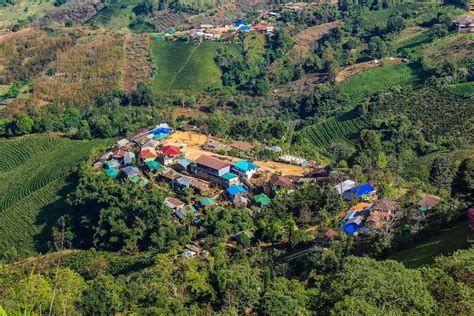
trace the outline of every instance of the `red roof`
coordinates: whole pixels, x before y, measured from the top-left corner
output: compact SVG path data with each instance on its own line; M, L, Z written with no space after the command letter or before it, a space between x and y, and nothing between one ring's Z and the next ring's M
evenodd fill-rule
M198 164L211 168L215 170L219 170L226 167L228 167L232 164L230 164L217 158L212 157L203 155L198 158L195 162Z
M180 154L180 149L178 147L172 146L164 146L162 149L162 151L163 155L168 156L175 156Z
M151 148L147 148L147 149L141 151L140 153L140 157L145 158L156 158L158 155L155 150Z
M124 154L125 156L126 151L122 149L119 149L114 152L113 153L112 157L115 158L123 158Z

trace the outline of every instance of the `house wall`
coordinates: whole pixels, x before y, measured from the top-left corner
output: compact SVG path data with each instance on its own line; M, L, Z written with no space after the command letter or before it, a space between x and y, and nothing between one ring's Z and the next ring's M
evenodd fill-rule
M238 175L238 176L242 177L246 177L247 179L251 179L253 176L257 171L256 169L253 169L246 171L241 170L233 166L231 166L231 172Z

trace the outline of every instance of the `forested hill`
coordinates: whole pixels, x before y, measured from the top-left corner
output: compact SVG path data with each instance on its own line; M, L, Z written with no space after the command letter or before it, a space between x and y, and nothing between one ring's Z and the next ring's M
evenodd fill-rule
M469 0L423 1L370 1L205 0L0 0L0 315L30 314L245 315L370 314L474 314L473 262L474 200L474 53L472 46L474 7Z

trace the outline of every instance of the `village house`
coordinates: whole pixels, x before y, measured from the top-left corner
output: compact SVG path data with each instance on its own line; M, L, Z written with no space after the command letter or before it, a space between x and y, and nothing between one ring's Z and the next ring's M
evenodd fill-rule
M126 166L132 164L132 163L135 158L135 153L131 152L126 152L123 157L123 162L124 166Z
M124 168L123 171L125 173L126 177L131 178L131 177L140 175L140 170L138 168L130 166L128 166Z
M355 188L355 182L351 180L346 180L334 186L338 194L340 194L340 195L354 188Z
M165 197L164 203L166 206L173 210L176 210L185 206L185 203L176 198L172 197L167 197L166 199Z
M342 221L342 230L348 234L353 234L358 230L363 227L363 223L365 219L370 215L371 209L372 204L366 203L359 203L354 206L350 208L348 212L345 216Z
M184 220L187 214L192 215L193 215L196 213L196 209L191 205L187 205L185 206L176 210L175 214L180 220Z
M263 193L255 196L254 195L254 199L257 206L261 207L269 205L271 202L270 198L265 194Z
M260 167L248 161L243 160L232 164L231 168L231 172L239 176L250 180Z
M221 177L225 174L230 172L230 168L231 164L222 160L210 156L202 155L195 162L191 168L192 173L196 174L199 177L210 180L216 183L221 183Z
M111 159L113 160L110 160L105 163L107 169L108 168L119 168L120 166L120 162L115 159Z
M432 196L426 196L426 197L419 201L417 204L419 208L419 210L424 212L429 210L440 203L440 199L437 198Z
M193 161L189 159L181 158L176 161L176 167L175 167L177 171L184 172L189 172L189 169Z
M151 139L150 139L145 143L142 145L141 149L143 150L150 149L148 148L155 150L158 146L160 143L161 142L157 139L153 138Z
M247 189L239 185L234 185L226 189L226 191L231 198L233 201L235 197L239 195L246 194L248 193Z
M174 146L165 146L162 148L162 152L161 161L163 165L167 166L174 163L181 153L179 148Z
M149 148L146 149L141 151L140 153L140 157L142 160L146 162L151 160L155 160L158 156L158 154L155 149Z
M367 200L369 196L375 195L376 191L369 183L364 183L363 185L357 186L343 192L343 198L346 200L351 201L354 199L358 200L360 199Z
M213 199L209 197L204 197L197 201L199 207L203 209L206 209L211 207L215 205L216 203L217 202Z
M109 168L105 171L106 173L110 178L115 179L118 177L119 173L117 169L113 168Z
M272 176L270 179L269 183L270 187L269 193L273 193L275 195L279 194L284 192L289 193L295 190L295 187L291 179L287 177L281 176Z
M163 168L165 167L160 163L156 161L152 160L153 161L148 161L146 164L147 168L150 172L154 172Z
M239 178L236 174L232 173L225 173L221 178L221 183L224 188L227 188L234 185L238 185L240 183Z
M243 152L250 151L252 148L253 150L253 146L250 143L242 141L235 141L230 145L231 147L240 151L245 151Z
M117 150L113 152L112 157L112 158L117 159L122 159L124 156L126 152L125 150L120 148L120 149Z
M117 143L118 146L121 147L125 147L131 142L127 139L126 138L119 140Z
M453 22L457 27L458 31L461 31L474 32L474 27L473 20L471 16L465 16L465 17L458 19L454 20Z
M318 235L315 239L315 243L316 243L324 247L326 247L330 246L330 243L339 237L339 235L335 230L329 229L331 230L328 230L324 233L320 235Z

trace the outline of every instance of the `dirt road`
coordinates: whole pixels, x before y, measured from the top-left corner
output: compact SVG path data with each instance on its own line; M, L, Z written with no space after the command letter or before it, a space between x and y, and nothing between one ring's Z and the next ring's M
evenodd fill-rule
M202 155L209 155L219 157L225 160L233 162L239 161L239 159L234 157L219 155L209 151L203 150L201 147L208 139L206 135L201 134L194 132L183 132L177 131L164 141L166 144L181 147L186 157L192 160L196 159ZM283 175L290 176L302 176L304 171L303 167L270 161L254 161L254 163L258 165L263 169L271 173L275 173L279 172ZM222 143L222 141L211 136L210 139L220 143Z

